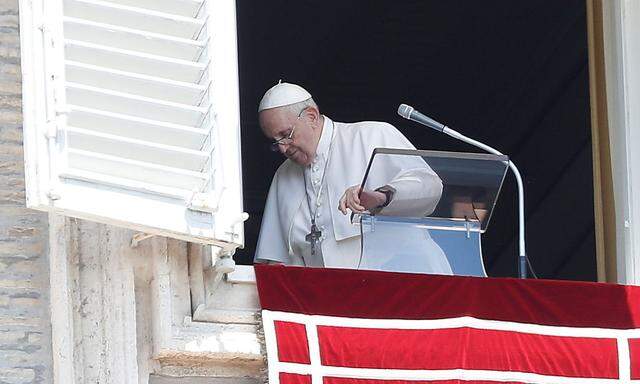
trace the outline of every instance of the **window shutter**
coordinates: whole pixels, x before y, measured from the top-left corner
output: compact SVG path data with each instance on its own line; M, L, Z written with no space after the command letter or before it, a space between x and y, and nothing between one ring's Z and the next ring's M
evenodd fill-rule
M20 5L23 76L23 104L27 200L28 206L135 229L140 231L233 248L243 245L243 221L240 158L240 140L235 5L234 0L23 0Z

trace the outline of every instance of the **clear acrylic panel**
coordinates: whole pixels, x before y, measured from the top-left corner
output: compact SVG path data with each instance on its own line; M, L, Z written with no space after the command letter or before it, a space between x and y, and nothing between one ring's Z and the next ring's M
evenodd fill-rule
M508 167L508 157L489 154L444 152L434 151L377 148L374 152L368 166L362 185L365 190L374 190L387 184L395 187L399 186L389 207L373 214L377 216L395 216L399 217L445 219L462 227L468 222L477 222L479 230L482 234L487 228Z
M469 276L486 277L481 248L481 234L478 227L480 222L467 222L466 228L462 228L450 220L429 218L413 219L388 216L373 216L364 214L360 216L362 249L358 269L377 270L400 272L462 275Z

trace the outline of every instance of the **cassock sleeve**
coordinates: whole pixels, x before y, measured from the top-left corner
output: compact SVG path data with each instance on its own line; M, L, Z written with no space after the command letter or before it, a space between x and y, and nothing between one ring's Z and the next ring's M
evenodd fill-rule
M442 194L443 186L441 179L433 172L429 166L425 163L425 167L405 170L401 172L387 184L394 188L396 191L392 200L387 206L382 209L380 213L384 215L403 216L427 216L433 212Z
M434 210L442 194L443 186L441 179L421 157L415 156L387 155L377 155L369 175L373 177L371 183L367 182L367 189L373 189L387 185L391 186L395 191L392 201L376 214L398 216L411 216L416 217L429 215ZM405 149L416 149L395 127L385 123L381 128L383 141L375 147L381 147Z
M287 235L279 218L278 185L278 172L276 172L272 181L264 211L254 259L255 263L277 262L292 265L287 247Z

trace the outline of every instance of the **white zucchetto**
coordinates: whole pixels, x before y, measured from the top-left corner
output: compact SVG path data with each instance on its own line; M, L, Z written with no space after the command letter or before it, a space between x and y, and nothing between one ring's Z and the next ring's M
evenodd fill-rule
M297 85L289 83L280 82L267 90L259 103L258 112L268 109L270 109L295 104L312 98L311 94L303 88Z

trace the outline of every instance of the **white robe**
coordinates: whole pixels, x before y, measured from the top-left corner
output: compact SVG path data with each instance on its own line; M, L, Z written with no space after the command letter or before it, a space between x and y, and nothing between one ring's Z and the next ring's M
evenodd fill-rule
M393 125L381 122L338 123L324 116L323 132L318 147L318 155L311 166L303 167L288 159L277 170L272 181L264 213L255 256L255 262L275 261L290 265L297 265L354 268L361 266L360 247L360 228L350 222L350 215L343 215L338 209L339 199L347 188L361 183L374 148L393 148L416 149ZM388 156L369 173L367 185L372 189L386 185L392 186L396 191L391 203L379 214L418 216L432 213L442 193L442 181L420 157ZM425 230L414 235L418 240L409 252L424 259L426 263L419 272L452 274L445 256ZM317 223L323 233L320 252L311 255L309 243L304 239L310 228L311 208L320 212ZM314 176L326 166L321 198L317 200L318 178ZM398 245L393 242L402 240L390 239L389 246ZM408 250L404 246L404 255Z

